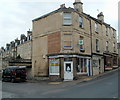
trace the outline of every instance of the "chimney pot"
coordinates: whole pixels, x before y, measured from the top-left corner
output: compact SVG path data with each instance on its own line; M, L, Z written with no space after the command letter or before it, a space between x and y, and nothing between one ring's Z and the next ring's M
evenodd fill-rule
M65 4L61 4L63 5L60 5L60 8L65 8Z

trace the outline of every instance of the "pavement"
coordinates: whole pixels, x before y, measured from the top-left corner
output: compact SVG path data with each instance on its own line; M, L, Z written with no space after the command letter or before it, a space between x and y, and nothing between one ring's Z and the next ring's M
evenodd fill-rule
M105 75L109 75L108 74L116 71L120 69L118 68L116 69L112 69L114 70L107 71L98 75L93 76L89 76L83 77L79 79L71 81L52 81L47 77L38 78L33 80L27 80L27 82L34 83L42 83L54 85L63 84L76 84L77 82L81 83L79 82L85 82L93 80L101 77Z

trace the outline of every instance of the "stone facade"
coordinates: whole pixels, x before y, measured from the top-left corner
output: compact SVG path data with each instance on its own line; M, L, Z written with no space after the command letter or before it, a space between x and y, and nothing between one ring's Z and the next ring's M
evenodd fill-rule
M117 66L117 57L118 53L117 49L116 30L109 25L104 22L104 17L103 13L98 14L97 18L93 18L93 17L89 15L84 13L82 7L83 3L79 0L75 0L74 7L76 8L70 8L72 7L67 8L66 9L65 4L60 6L60 8L50 13L38 18L33 20L33 30L32 61L32 65L33 75L34 77L41 76L46 76L50 75L50 77L51 77L55 76L58 80L58 78L63 79L65 78L64 72L65 68L64 66L66 62L72 62L73 64L73 78L75 78L82 75L96 75L104 72L108 68L118 67ZM109 67L107 63L110 59L111 66ZM108 50L105 49L108 48ZM108 40L108 45L107 43Z
M6 49L2 48L0 51L0 66L5 67L9 65L24 65L29 66L28 70L28 74L30 78L35 77L48 76L52 79L58 79L56 80L63 79L61 80L70 79L76 79L83 76L87 76L96 75L102 73L107 70L110 70L114 68L118 67L118 52L117 47L116 30L108 24L104 22L104 16L102 12L97 15L97 19L83 12L83 3L79 0L75 0L74 4L74 8L68 7L70 8L66 8L64 4L60 6L60 8L41 17L34 19L32 22L33 27L32 32L28 30L27 37L23 34L21 36L20 40L17 39L9 44L6 45ZM66 77L70 70L72 76ZM23 63L18 63L17 61L21 62L25 62ZM31 65L31 59L32 60L32 67Z
M28 78L32 78L32 74L31 69L32 66L31 61L32 57L31 54L32 56L31 50L32 52L32 33L33 32L29 31L28 30L27 37L26 36L22 34L20 38L20 40L16 39L9 44L6 44L6 48L4 50L3 46L0 51L0 67L3 69L7 67L8 66L27 66L27 70Z

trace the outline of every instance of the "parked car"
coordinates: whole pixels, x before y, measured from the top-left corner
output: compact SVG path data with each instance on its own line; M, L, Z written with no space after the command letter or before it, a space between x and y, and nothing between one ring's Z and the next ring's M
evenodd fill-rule
M15 82L22 81L26 81L26 75L27 77L26 72L26 66L10 66L8 67L4 69L3 68L2 77L2 81L8 81Z

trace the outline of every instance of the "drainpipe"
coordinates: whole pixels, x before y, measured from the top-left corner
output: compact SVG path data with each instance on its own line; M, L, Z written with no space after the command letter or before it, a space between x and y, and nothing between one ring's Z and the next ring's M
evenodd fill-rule
M90 21L90 30L91 42L91 63L92 71L92 75L93 77L93 73L92 60L92 28L91 19L89 19Z

